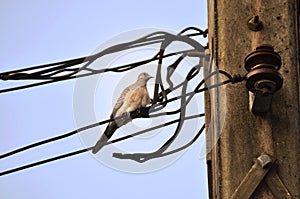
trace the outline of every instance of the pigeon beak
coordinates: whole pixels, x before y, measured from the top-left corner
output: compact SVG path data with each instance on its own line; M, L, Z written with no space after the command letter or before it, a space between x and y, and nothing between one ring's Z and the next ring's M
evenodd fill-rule
M148 76L148 80L155 77L152 77L154 76L148 75Z

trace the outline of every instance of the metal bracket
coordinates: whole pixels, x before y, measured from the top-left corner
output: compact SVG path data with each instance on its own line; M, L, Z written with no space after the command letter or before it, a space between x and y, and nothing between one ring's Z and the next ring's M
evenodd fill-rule
M231 199L242 199L240 198L246 199L250 198L259 185L262 181L266 182L266 183L273 195L277 199L291 199L293 198L284 184L277 173L277 165L273 159L267 154L263 154L256 159L254 164L242 181L231 197Z
M256 91L254 95L254 100L252 106L252 111L254 114L265 113L271 110L271 106L274 92L275 92L276 87L276 83L272 81L268 80L260 80L262 81L257 81L255 85L254 86Z

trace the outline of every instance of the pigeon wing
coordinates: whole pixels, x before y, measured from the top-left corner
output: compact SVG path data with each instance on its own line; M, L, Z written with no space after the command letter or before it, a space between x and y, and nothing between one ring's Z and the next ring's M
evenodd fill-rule
M117 101L115 105L111 114L111 118L113 118L117 112L121 107L124 103L126 96L135 86L136 85L133 85L126 87L122 92Z

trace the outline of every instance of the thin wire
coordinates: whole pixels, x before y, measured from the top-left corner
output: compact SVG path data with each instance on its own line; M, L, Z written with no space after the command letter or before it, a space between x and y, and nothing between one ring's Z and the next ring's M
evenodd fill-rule
M61 155L51 158L33 163L12 169L5 171L0 173L0 176L2 176L13 173L33 167L51 162L69 157L83 153L88 151L92 149L94 147L90 147L88 148L79 150ZM131 137L137 136L137 135L148 132L149 131L154 130L154 128L161 128L171 124L176 123L180 120L178 119L167 123L146 129L131 135L125 136L121 138L118 138L107 143L106 145L122 141ZM167 152L163 154L159 154L155 153L155 155L144 157L145 158L140 157L135 161L142 162L146 161L153 158L155 158L165 156L172 153L175 153L191 145L200 135L199 132L194 139L189 143L184 146L174 150L170 152ZM214 85L209 88L198 89L197 92L205 91L209 89L215 88L229 83L232 83L232 79L230 79L223 82ZM136 155L132 154L120 154L114 154L113 153L114 157L127 159L131 159L135 160ZM92 127L96 126L100 123L105 123L111 120L106 120L97 124L97 123L82 128L81 127L82 131ZM183 119L185 120L194 118L197 116L190 116ZM73 131L67 134L70 136L70 134L74 134L78 131ZM61 137L58 139L62 139L62 138L67 135L58 136L55 138ZM201 115L197 115L200 117L204 116L204 114L199 114ZM54 139L48 139L49 142L49 140L54 141ZM201 133L203 130L198 131ZM153 115L150 117L154 117ZM34 144L30 145L33 146ZM26 150L29 149L28 147ZM43 142L46 143L46 141ZM22 151L17 151L20 152Z
M31 67L22 69L15 70L7 72L2 73L0 74L0 78L4 80L8 80L9 78L8 74L13 73L18 73L26 71L34 70L44 68L51 66L62 65L51 69L53 70L66 68L66 67L75 65L80 64L86 61L92 61L106 54L107 53L108 54L113 53L114 48L115 49L124 50L122 46L129 45L132 43L138 42L138 41L151 36L155 34L159 34L159 32L155 32L145 36L139 39L135 40L131 42L120 44L110 47L94 55L78 58L66 61L57 62L53 63L36 66ZM152 38L151 40L158 39L157 36L156 38ZM160 36L161 40L162 41L163 41L163 37Z
M204 129L204 124L194 138L190 142L183 146L171 151L166 151L176 138L180 131L185 120L191 119L204 116L204 114L189 116L185 116L185 109L195 94L230 83L235 83L243 81L245 76L236 75L232 76L224 71L215 71L211 73L200 82L192 92L186 93L188 82L192 79L199 73L200 65L197 65L189 71L188 75L182 83L174 87L170 79L178 64L190 53L199 52L203 49L201 45L189 37L200 35L207 37L207 30L203 31L194 27L190 27L183 30L176 35L164 32L157 32L149 34L136 40L116 45L108 48L94 55L60 62L11 71L4 73L0 73L0 79L5 80L14 79L12 80L27 79L47 80L42 82L5 89L0 90L0 93L8 92L37 86L76 78L84 77L101 73L110 72L124 72L145 64L158 60L158 63L154 96L155 103L150 107L145 108L139 112L130 113L132 119L144 117L144 118L157 117L164 115L170 115L179 113L179 118L175 120L156 126L107 142L106 145L122 141L146 132L173 124L178 122L175 132L161 148L153 153L121 154L113 154L114 157L125 159L132 159L139 162L143 162L152 159L176 153L188 147L195 142ZM93 62L100 57L113 53L156 43L161 43L160 51L156 55L149 59L125 65L97 70L88 68ZM5 158L24 151L55 141L66 138L80 132L109 122L113 120L123 119L121 117L102 121L83 127L65 134L34 143L6 153L0 156L0 159ZM40 165L86 152L92 149L92 147L79 150L54 157L2 172L0 174L1 176ZM164 58L177 55L181 55L175 62L168 67L167 79L170 87L167 90L163 88L161 74L161 65ZM164 54L165 49L174 41L180 41L188 44L194 49L167 54ZM181 107L173 111L151 114L165 107L166 104L180 99ZM224 81L208 87L202 88L206 81L218 74L223 74L228 80ZM167 95L171 92L182 87L181 95L167 100ZM23 72L41 69L43 70L28 74ZM198 32L184 35L189 30L199 31ZM85 64L78 68L67 68L80 64ZM76 73L84 70L91 73L79 74ZM64 75L58 75L64 72L71 72ZM157 92L160 86L161 91Z
M164 106L168 103L173 102L179 99L184 97L188 97L194 94L206 91L209 89L211 89L230 83L232 83L232 78L229 74L224 71L215 71L207 76L205 79L200 82L194 90L194 91L177 96L169 99L163 102L160 102L157 104L144 110L141 110L140 114L135 113L131 113L130 117L133 119L140 117L147 118L145 117L150 117L152 118L161 116L166 115L171 115L176 114L180 112L181 108L178 109L174 111L165 112L154 114L148 115L151 113L156 112L161 109L157 109L156 107L160 106ZM45 144L69 137L78 133L107 123L116 120L122 119L123 117L122 116L111 119L108 119L88 125L72 131L68 133L54 137L38 142L22 147L4 154L0 155L0 159L4 159L5 158L24 151L40 146ZM207 87L200 89L208 79L219 73L226 75L229 79L223 82L212 85L208 88ZM179 88L180 87L174 87L170 92L175 90Z
M156 153L163 153L173 142L179 134L180 130L181 130L183 125L186 112L186 107L194 95L191 95L187 100L185 97L181 97L181 99L180 103L181 103L180 107L179 121L174 133L167 141ZM195 70L194 69L199 72L200 67L198 64L197 66L192 68L187 75L184 82L183 83L181 95L182 96L186 94L188 83L191 79L195 77L197 75L193 75Z
M12 92L13 91L25 89L66 80L88 76L106 72L110 71L115 72L122 72L137 67L138 65L133 66L135 67L126 66L121 68L97 70L94 73L92 69L86 69L90 64L97 59L105 55L113 53L132 48L138 47L155 43L162 43L167 40L172 41L179 41L184 42L192 46L195 50L199 50L203 49L201 45L197 42L187 36L175 35L165 32L155 32L133 41L121 44L116 45L108 48L94 55L70 60L37 66L1 73L0 74L0 79L5 80L22 80L34 79L41 80L46 80L46 81L10 88L0 90L0 93ZM85 61L86 63L84 66L70 70L66 70L66 68L72 66L84 63ZM47 69L29 74L23 72L34 70L48 67L53 67L48 69ZM83 70L89 71L91 73L74 76L79 72ZM156 54L152 59L147 60L150 62L162 58L157 55ZM70 71L71 73L64 75L58 76L54 76L61 72L65 72ZM147 61L145 62L140 62L141 65L148 63ZM199 33L200 35L203 33ZM168 45L164 46L167 47Z
M199 33L193 33L194 36L196 34L203 35L204 38L206 38L208 34L208 29L204 30L204 31L196 27L188 27L184 29L177 34L180 35L181 35L188 31L193 30L197 31ZM191 36L190 34L189 36Z
M2 89L1 88L0 93L5 93L20 90L35 87L39 86L53 83L61 81L69 80L77 78L85 77L102 73L111 72L124 72L124 71L132 69L145 64L149 63L158 59L158 57L157 57L137 62L120 66L116 66L116 67L98 70L94 70L90 69L88 70L92 70L92 73L82 74L75 76L70 76L72 77L58 79L35 83L27 85L19 86L11 88L6 89ZM172 53L164 55L164 59L165 58L179 54L187 52L189 52L192 50L186 50L184 51L179 51L175 53Z
M174 133L167 141L165 144L156 151L151 153L144 153L128 154L124 154L118 153L115 157L122 159L125 157L127 159L131 157L134 158L131 160L134 160L138 162L144 162L149 160L153 158L163 156L164 153L170 145L171 145L178 135L180 131L183 124L184 119L182 120L185 114L185 109L187 105L196 93L200 92L205 90L214 88L215 87L203 88L205 89L200 89L202 85L212 77L220 72L218 71L214 71L214 72L210 74L200 82L194 90L194 92L189 92L189 97L186 101L184 96L188 95L187 94L186 91L186 87L189 80L190 80L194 77L199 73L199 68L197 71L195 67L189 72L189 73L186 78L187 81L183 84L182 94L180 100L181 98L181 108L178 110L171 113L174 114L178 112L180 113L179 120L178 124ZM244 81L244 76L243 78L236 74L234 79L228 72L222 71L219 73L222 74L226 76L226 77L230 79L220 83L219 83L214 86L221 86L230 83L237 83L239 79L239 81ZM157 115L161 114L160 112L159 114L155 114ZM136 159L139 157L141 159ZM167 102L162 102L165 103Z
M203 126L201 128L192 140L186 144L176 149L162 153L156 153L158 152L146 154L142 153L127 154L117 153L113 153L113 157L121 159L130 159L138 162L141 163L145 162L151 159L160 158L166 156L173 155L171 154L177 153L189 147L197 140L204 130L205 128L205 124L203 124Z
M30 88L47 84L49 84L61 81L69 80L77 78L85 77L102 73L111 72L123 72L137 67L151 62L156 60L160 57L155 57L153 58L133 63L120 66L117 66L112 68L108 68L97 70L87 69L90 71L92 71L92 73L82 74L65 78L50 80L42 82L35 83L27 85L19 86L11 88L6 89L2 89L1 88L0 93L5 93L20 90ZM162 58L165 58L179 54L185 53L187 52L191 52L191 50L186 50L184 51L180 51L173 53L167 54Z
M27 169L44 164L69 157L80 154L86 152L87 152L93 148L94 147L87 147L89 148L82 149L68 153L54 157L26 165L12 169L2 172L0 172L0 176L2 176L13 173L23 170ZM175 120L171 121L162 125L158 125L141 131L134 134L125 136L111 141L111 142L106 143L106 145L111 145L109 144L120 142L129 138L148 132L155 129L171 125L178 122L178 120ZM205 115L203 114L200 114L191 116L185 118L186 120L198 118L196 117L202 117Z
M44 164L55 161L61 159L62 159L76 155L86 152L92 149L94 147L88 147L90 148L83 149L76 151L68 153L62 155L47 159L33 163L29 164L19 167L5 171L0 173L0 176L2 176L13 173L23 170L27 169Z
M113 121L115 119L109 119L107 120L106 120L89 125L86 126L72 131L68 133L54 137L41 141L25 146L12 151L8 152L4 154L0 155L0 159L4 159L5 158L21 152L37 147L45 144L59 140L64 139L71 136L88 129L93 128L106 123Z
M35 66L21 69L9 71L10 72L4 72L0 74L1 78L1 79L6 80L5 78L5 74L6 75L10 73L19 73L21 72L33 70L45 68L52 66L61 65L71 63L76 63L71 65L73 65L83 63L83 61L89 57L90 56L84 56L86 57L82 57L65 61L56 62L42 65Z

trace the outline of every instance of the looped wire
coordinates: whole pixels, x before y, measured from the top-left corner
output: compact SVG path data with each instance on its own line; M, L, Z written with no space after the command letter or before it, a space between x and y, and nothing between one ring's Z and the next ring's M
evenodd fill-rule
M201 45L188 37L199 35L206 37L208 33L207 30L203 31L194 27L190 27L183 30L177 35L173 35L163 32L156 32L134 41L113 46L95 55L62 62L37 66L26 69L12 71L0 74L1 80L18 79L26 79L49 80L40 83L3 90L0 90L0 93L23 89L54 82L93 75L110 71L115 72L122 72L127 71L150 62L158 60L158 70L156 78L157 88L154 94L154 103L151 107L147 107L137 112L130 113L131 118L139 118L158 117L164 115L168 115L179 114L179 118L175 120L153 127L110 141L105 145L122 141L157 128L161 128L172 124L177 123L177 127L173 135L160 149L153 153L121 154L113 154L115 158L126 159L131 159L140 162L144 162L154 158L162 157L182 150L190 146L200 135L204 129L204 124L194 138L187 144L171 151L166 150L177 136L185 120L192 119L205 116L202 114L191 116L185 116L185 110L187 105L191 100L195 94L224 85L228 83L236 83L244 80L244 76L236 75L232 76L224 71L221 71L220 74L225 75L229 80L212 85L210 88L201 88L207 80L218 73L213 72L198 84L192 92L187 93L186 89L189 81L196 77L200 70L201 66L200 64L193 67L188 73L183 82L175 86L171 80L172 75L178 66L191 50L180 51L175 53L164 54L165 48L173 41L187 42L192 48L192 55L201 55ZM87 68L91 63L103 55L127 49L150 44L162 43L160 52L150 59L117 67L98 70ZM42 145L62 139L83 131L112 121L112 119L108 119L76 130L63 135L59 136L35 143L7 153L0 156L1 159L36 147ZM88 148L61 155L6 171L0 172L0 176L15 172L75 155L91 150L93 148L89 147ZM161 77L162 59L171 56L181 56L176 61L167 68L167 74L166 79L169 85L168 90L163 87ZM167 104L180 99L181 104L178 109L167 112L154 113L164 108ZM182 87L182 94L168 100L167 95L173 91ZM85 63L84 67L72 68L67 68L81 63ZM76 73L81 70L85 70L89 73L78 75ZM190 30L198 31L199 33L183 34ZM54 75L69 71L69 74L58 76ZM30 73L33 70L41 70L39 71ZM159 87L162 89L158 92ZM52 68L44 69L48 67Z
M245 80L245 76L246 75L242 76L239 74L234 74L231 79L232 83L233 84L241 82Z

